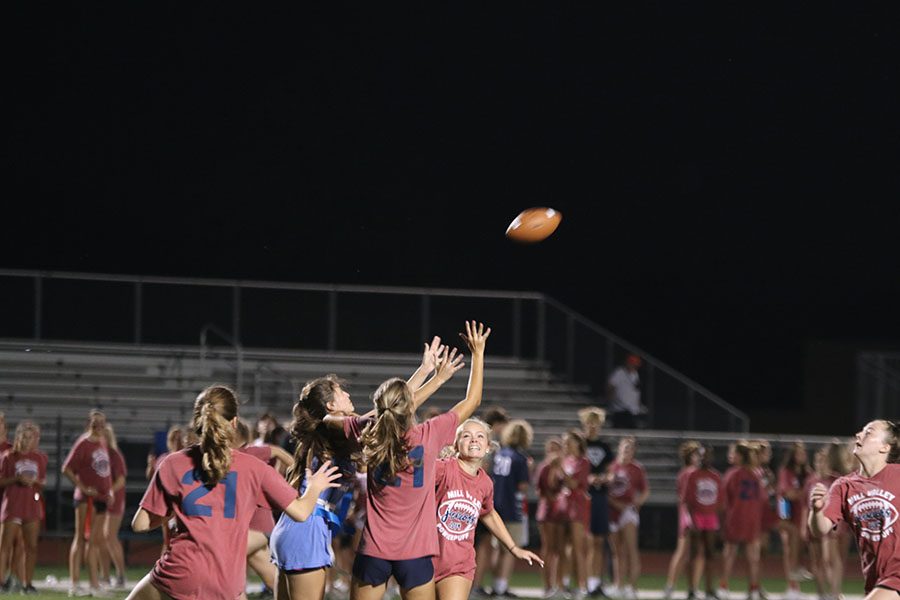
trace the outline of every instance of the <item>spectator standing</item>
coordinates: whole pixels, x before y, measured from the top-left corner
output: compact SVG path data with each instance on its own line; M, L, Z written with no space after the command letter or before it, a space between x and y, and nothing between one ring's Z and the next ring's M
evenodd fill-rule
M605 596L602 586L602 580L605 569L605 546L609 530L608 497L609 467L616 456L607 443L601 439L600 432L606 420L606 411L601 408L592 406L581 409L578 414L586 440L586 455L590 463L591 469L589 477L590 513L590 544L589 551L591 558L588 564L587 588L591 596Z
M607 400L613 423L616 428L633 429L638 427L638 418L647 411L641 401L641 395L639 369L642 365L642 360L638 355L630 354L626 359L624 364L615 369L608 378L607 385Z

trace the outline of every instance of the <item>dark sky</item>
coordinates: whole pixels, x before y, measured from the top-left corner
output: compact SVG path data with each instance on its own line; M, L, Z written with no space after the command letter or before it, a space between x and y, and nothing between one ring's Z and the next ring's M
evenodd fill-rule
M897 256L899 42L889 5L818 4L779 6L668 2L595 4L324 7L258 13L256 6L225 13L222 6L64 6L45 11L30 5L6 9L6 186L0 267L540 291L548 293L667 362L742 408L798 404L804 344L811 340L899 341ZM565 216L555 236L533 247L511 244L502 233L521 208L551 205Z

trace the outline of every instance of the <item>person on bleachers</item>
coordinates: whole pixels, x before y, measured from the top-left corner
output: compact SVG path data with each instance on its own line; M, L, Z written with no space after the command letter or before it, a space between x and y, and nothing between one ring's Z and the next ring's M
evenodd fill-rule
M10 449L0 454L0 489L4 490L0 511L0 521L3 525L0 541L0 565L10 564L15 545L20 536L24 539L24 567L17 575L22 587L22 594L37 594L32 581L37 557L38 539L42 515L42 497L46 476L48 457L38 449L40 434L40 427L31 421L23 421L17 426L14 441ZM11 591L5 581L3 591Z
M687 484L688 479L692 472L698 468L701 456L700 452L701 448L700 443L695 440L690 440L681 444L679 450L682 467L676 477L677 505L677 528L678 534L676 548L670 560L663 596L665 600L669 600L677 579L683 571L690 552L691 532L692 526L686 500ZM689 598L693 598L694 589L689 586Z
M614 426L619 429L635 429L641 425L640 419L646 414L646 408L641 401L641 390L639 370L642 365L642 360L638 355L630 354L626 359L624 364L616 368L610 375L607 381L607 396L608 410Z
M110 457L110 465L114 498L108 509L106 525L104 530L105 550L100 558L101 581L105 582L110 581L109 567L111 562L115 570L115 577L114 586L118 589L125 589L125 566L124 551L118 536L125 510L127 469L124 456L118 446L113 426L108 423L105 430L105 438Z
M75 531L69 554L70 596L102 595L99 585L99 561L105 538L104 533L109 507L114 499L109 451L106 442L106 418L104 413L93 408L89 414L89 419L85 433L78 437L62 466L62 472L74 485L73 497L75 505ZM79 588L81 566L86 555L87 559L90 585L90 592Z
M609 494L611 545L613 553L613 566L616 594L625 600L636 600L637 596L636 587L641 568L638 540L638 530L640 522L639 511L648 498L650 491L645 470L641 464L634 459L636 452L636 439L628 435L620 440L616 460L610 467L612 475Z
M605 555L606 541L609 531L608 500L609 467L615 459L615 454L607 443L599 436L606 419L606 410L591 405L578 411L578 415L586 439L587 457L591 465L589 480L590 510L590 525L589 529L590 543L588 549L591 558L587 561L587 587L589 595L604 597L603 578L606 567Z

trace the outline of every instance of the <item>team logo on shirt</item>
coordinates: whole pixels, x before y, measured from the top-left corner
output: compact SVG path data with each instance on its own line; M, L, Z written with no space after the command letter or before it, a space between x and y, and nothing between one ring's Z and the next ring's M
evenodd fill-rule
M440 504L437 510L438 521L437 526L439 531L444 538L450 541L458 541L467 539L477 524L481 507L481 501L477 500L464 491L455 490L448 492L446 501Z
M17 461L15 464L15 468L16 476L20 476L33 478L37 478L39 474L39 468L37 462L31 459L23 459Z
M587 457L592 465L596 467L601 464L607 453L602 447L596 446L589 446L587 449Z
M877 542L885 538L893 532L893 525L898 521L898 511L892 502L896 495L880 489L873 489L863 493L859 493L848 498L849 510L861 537Z
M614 476L611 482L609 490L610 495L617 497L624 495L629 488L630 482L627 471L623 469L615 471Z
M698 479L696 491L696 499L698 503L704 506L711 506L717 504L718 490L718 485L714 479L706 478Z
M111 475L109 457L107 451L102 448L95 449L92 454L92 467L99 477L107 477Z

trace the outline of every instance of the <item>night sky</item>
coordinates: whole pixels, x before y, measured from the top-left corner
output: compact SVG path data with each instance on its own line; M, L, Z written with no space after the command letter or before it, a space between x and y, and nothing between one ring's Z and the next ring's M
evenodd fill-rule
M253 5L229 13L222 6L126 5L112 8L70 5L43 10L30 4L6 9L6 179L0 267L98 272L538 291L547 293L656 356L743 409L800 406L805 348L811 342L900 343L897 258L900 47L891 6L824 3L770 7L732 3L598 4L308 7L279 13ZM511 243L502 233L519 210L546 205L563 212L562 225L550 239L530 247Z

